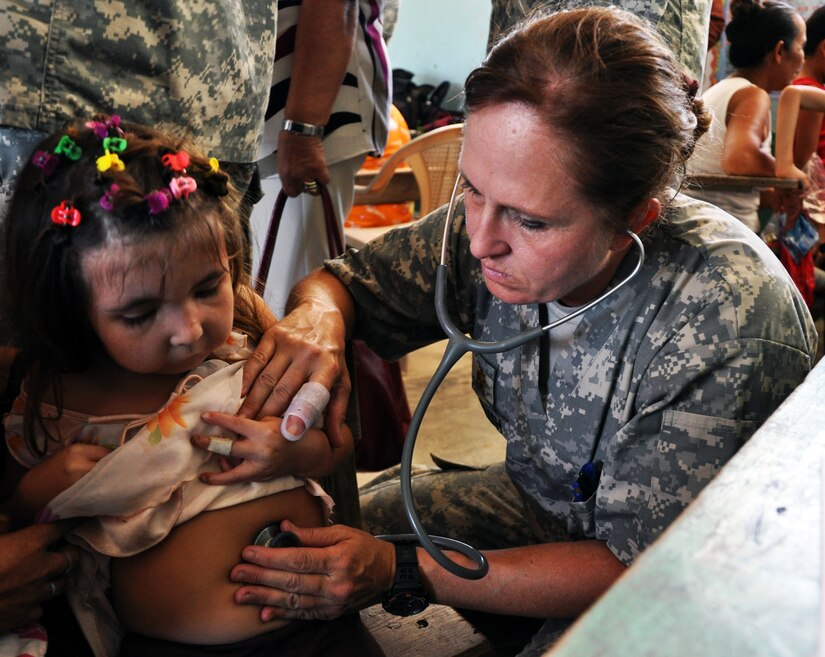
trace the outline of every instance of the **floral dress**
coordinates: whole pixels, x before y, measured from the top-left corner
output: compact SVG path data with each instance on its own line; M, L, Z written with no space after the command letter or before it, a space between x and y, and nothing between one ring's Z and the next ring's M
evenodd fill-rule
M26 467L32 467L64 447L76 443L98 444L113 448L87 475L53 499L37 518L40 523L75 517L86 517L66 538L83 550L79 567L72 569L66 596L96 657L115 657L120 636L119 624L106 595L109 558L135 555L161 542L174 527L207 510L220 509L302 486L325 501L328 518L333 503L316 481L288 475L267 481L217 486L206 485L199 480L200 473L219 470L214 454L191 446L190 435L215 433L215 429L199 418L206 410L234 414L241 405L242 368L250 352L244 335L233 333L228 342L213 354L213 358L193 370L179 384L164 407L151 416L130 415L95 417L67 410L58 418L56 409L45 404L43 409L48 429L59 440L49 440L46 456L38 459L28 451L22 437L22 415L26 400L23 392L5 419L8 448L13 457ZM0 637L0 655L45 655L46 642L44 629L28 627Z

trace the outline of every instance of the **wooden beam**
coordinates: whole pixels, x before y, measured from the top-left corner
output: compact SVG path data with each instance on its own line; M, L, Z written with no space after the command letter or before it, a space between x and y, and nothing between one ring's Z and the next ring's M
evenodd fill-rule
M797 179L785 178L707 174L688 176L685 181L686 187L693 189L734 190L740 191L754 189L770 188L801 189L801 183Z
M354 201L354 205L373 205L385 203L395 203L417 201L420 195L415 176L410 168L399 168L394 173L390 181L380 194L367 194L356 189ZM369 184L376 172L362 170L356 174L356 185L365 186Z

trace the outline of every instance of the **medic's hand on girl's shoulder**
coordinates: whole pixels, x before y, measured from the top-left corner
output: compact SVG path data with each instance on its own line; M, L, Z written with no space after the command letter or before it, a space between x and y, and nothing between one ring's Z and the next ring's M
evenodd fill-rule
M288 521L282 521L280 530L295 532L303 546L296 548L271 548L252 546L245 548L242 555L245 562L235 566L230 573L231 581L244 584L235 592L235 601L240 604L265 605L261 611L261 620L268 621L276 618L293 619L333 619L345 613L361 609L379 601L382 595L391 588L395 572L395 548L391 543L377 539L366 532L341 525L318 528L298 528Z
M210 424L237 434L239 438L232 443L229 457L217 457L222 472L201 474L201 481L208 484L219 485L241 482L260 481L286 475L317 477L330 474L344 458L352 453L353 443L351 432L345 426L342 432L344 443L340 448L332 446L326 434L318 429L310 429L300 441L288 441L281 434L280 427L282 420L278 418L266 418L255 420L222 413L211 412L202 414L202 419ZM194 446L204 449L208 449L210 436L193 436L190 440Z
M102 458L111 453L111 449L100 445L74 444L65 447L43 462L29 470L22 478L13 496L11 508L15 522L27 523L57 495L70 487L90 471Z
M343 447L344 439L342 432L351 385L344 358L344 341L345 331L340 316L326 310L322 304L313 304L310 299L267 330L244 367L243 382L243 393L246 397L238 413L242 417L282 417L295 393L308 381L318 382L332 393L325 414L325 430L333 447Z

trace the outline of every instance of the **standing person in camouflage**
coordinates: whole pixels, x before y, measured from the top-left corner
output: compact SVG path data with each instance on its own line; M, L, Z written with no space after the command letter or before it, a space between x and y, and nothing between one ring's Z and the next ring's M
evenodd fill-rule
M465 83L466 124L461 169L465 180L463 200L451 219L442 210L330 262L295 287L290 313L258 347L259 363L269 360L247 398L247 404L275 408L280 394L308 378L334 389L325 427L332 434L342 421L342 403L348 385L340 363L346 337L357 336L391 359L444 337L434 311L434 284L445 220L449 222L447 307L460 329L483 341L499 340L564 315L617 285L639 262L628 229L639 235L648 254L637 276L613 295L542 338L501 354L473 356L473 387L487 415L507 440L506 463L480 470L431 472L413 480L416 508L429 532L466 539L485 551L490 571L482 580L463 580L442 569L422 548L417 549L418 570L430 601L468 609L549 619L521 655L539 655L565 625L595 601L673 521L808 373L814 360L816 334L805 304L784 269L757 236L720 209L678 194L686 161L711 119L666 47L643 20L610 6L574 10L537 18L499 43ZM392 587L396 571L394 546L370 534L406 532L396 478L373 486L362 498L366 532L344 527L293 529L307 549L247 548L232 574L240 602L268 605L263 617L327 618L377 602ZM589 490L573 490L586 463L600 474Z
M119 114L123 119L155 126L167 133L185 135L203 150L218 158L243 191L249 184L260 143L274 55L277 8L275 0L230 0L218 3L201 0L168 0L113 4L104 0L74 1L66 3L7 2L0 4L0 214L4 214L15 175L30 154L33 145L75 117L100 113Z
M677 2L673 0L649 0L641 3L634 0L529 0L492 0L488 46L492 47L494 42L520 21L533 12L596 5L605 6L612 4L633 12L651 22L676 57L682 68L696 80L702 80L708 44L711 0L690 0L686 2Z

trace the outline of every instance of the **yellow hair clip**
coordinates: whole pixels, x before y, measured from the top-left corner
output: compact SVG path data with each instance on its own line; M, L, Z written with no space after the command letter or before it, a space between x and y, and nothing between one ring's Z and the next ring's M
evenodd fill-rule
M120 159L117 153L111 153L107 150L105 154L96 160L96 164L98 171L103 172L108 171L110 168L116 171L123 171L125 168L125 164Z

